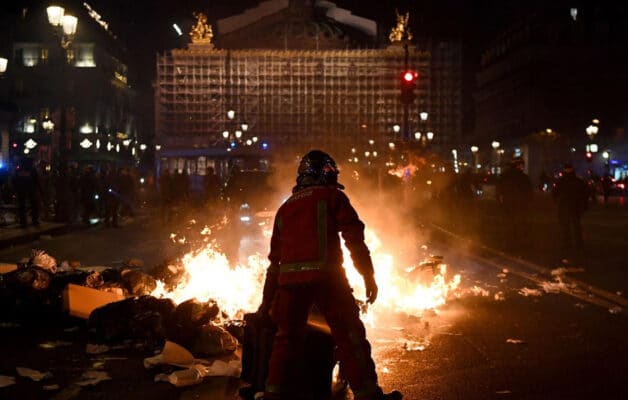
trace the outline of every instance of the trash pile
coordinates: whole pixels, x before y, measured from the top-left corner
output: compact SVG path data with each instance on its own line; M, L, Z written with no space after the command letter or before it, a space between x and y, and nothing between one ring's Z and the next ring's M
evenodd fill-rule
M178 387L201 382L204 376L240 376L241 360L234 353L244 336L244 322L227 319L214 300L202 302L192 298L177 305L170 299L151 296L160 280L166 287L176 285L185 273L182 263L166 262L155 267L148 273L142 271L143 263L135 259L126 261L121 269L102 267L83 267L77 262L58 264L54 258L40 250L33 250L30 257L17 264L8 272L0 274L0 307L9 312L5 317L23 321L31 319L50 321L64 314L87 320L87 353L99 354L118 349L130 349L152 355L144 363L146 368L159 370L155 381L167 381ZM229 360L215 360L221 357Z

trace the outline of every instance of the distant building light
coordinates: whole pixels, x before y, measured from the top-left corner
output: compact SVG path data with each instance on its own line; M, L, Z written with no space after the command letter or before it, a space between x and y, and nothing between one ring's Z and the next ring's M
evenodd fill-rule
M85 123L80 129L80 133L85 134L89 134L93 133L93 128L89 123Z
M493 141L491 144L492 148L494 149L498 149L500 146L500 142L496 141Z
M156 151L160 151L161 149L161 145L157 144L156 143L155 148Z
M84 138L79 144L83 149L87 149L91 147L93 143L87 138Z
M122 140L124 141L122 142L125 147L127 147L131 144L132 140L133 139L124 139L126 140Z
M594 153L598 152L598 148L599 149L597 144L593 143L591 143L589 147L591 152Z
M479 147L477 146L471 146L471 148L470 148L472 152L473 153L477 153L479 151Z
M522 156L522 152L520 148L515 148L514 151L514 156L516 157L520 157Z
M182 36L182 31L179 26L178 26L175 22L172 26L179 36Z
M31 138L29 138L24 144L25 148L29 149L33 149L39 144Z
M96 142L96 149L100 149L101 145L100 139L97 139Z
M145 149L146 151L147 146L146 144L140 144L140 150L144 151Z
M120 152L120 144L118 143L115 148L116 148L116 152Z
M570 14L573 20L575 21L577 20L578 10L577 8L571 8L570 10Z
M236 147L236 143L235 142L231 142L230 145L231 148L235 148Z
M7 67L8 63L8 59L3 57L0 57L0 74L6 72Z
M602 157L605 159L609 159L610 155L608 151L604 151L602 154Z
M267 150L269 148L269 144L266 142L262 142L261 146L263 150Z

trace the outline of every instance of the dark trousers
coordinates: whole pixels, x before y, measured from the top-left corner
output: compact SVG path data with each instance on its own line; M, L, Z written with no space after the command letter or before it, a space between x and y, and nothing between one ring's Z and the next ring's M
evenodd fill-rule
M302 371L299 367L304 358L304 339L308 315L313 304L317 307L330 327L334 342L338 348L338 356L342 373L351 386L356 400L373 400L381 397L381 390L378 385L374 362L371 357L371 350L362 321L359 318L359 310L346 279L338 279L338 282L324 282L280 287L272 307L271 315L278 327L269 366L269 371L264 399L294 400L304 398L298 393L302 380Z
M31 212L31 218L33 225L39 225L39 199L36 193L17 193L18 210L18 214L20 225L25 227L27 224L27 200L29 204Z
M583 238L580 218L581 218L580 214L572 212L559 212L558 218L561 234L561 245L563 250L568 250L572 248L580 251L583 247Z

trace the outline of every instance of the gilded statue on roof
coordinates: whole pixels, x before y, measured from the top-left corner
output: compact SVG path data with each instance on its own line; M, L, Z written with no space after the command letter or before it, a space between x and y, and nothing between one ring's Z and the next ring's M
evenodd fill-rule
M198 12L192 13L197 20L197 21L190 32L192 43L197 44L207 44L211 43L213 36L212 26L207 24L207 16L203 13Z
M412 40L412 34L410 31L408 23L409 23L409 12L402 15L397 12L397 24L391 31L389 38L392 43Z

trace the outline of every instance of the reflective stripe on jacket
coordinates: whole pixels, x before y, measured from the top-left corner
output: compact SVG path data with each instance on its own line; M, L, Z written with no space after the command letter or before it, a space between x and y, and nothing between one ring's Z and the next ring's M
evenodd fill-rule
M364 276L373 275L373 267L369 251L364 241L364 226L346 195L334 186L313 186L301 190L293 194L280 208L276 214L269 257L272 269L279 268L279 284L302 283L322 279L329 275L344 273L341 267L343 261L339 233L341 234L350 253L357 270Z

